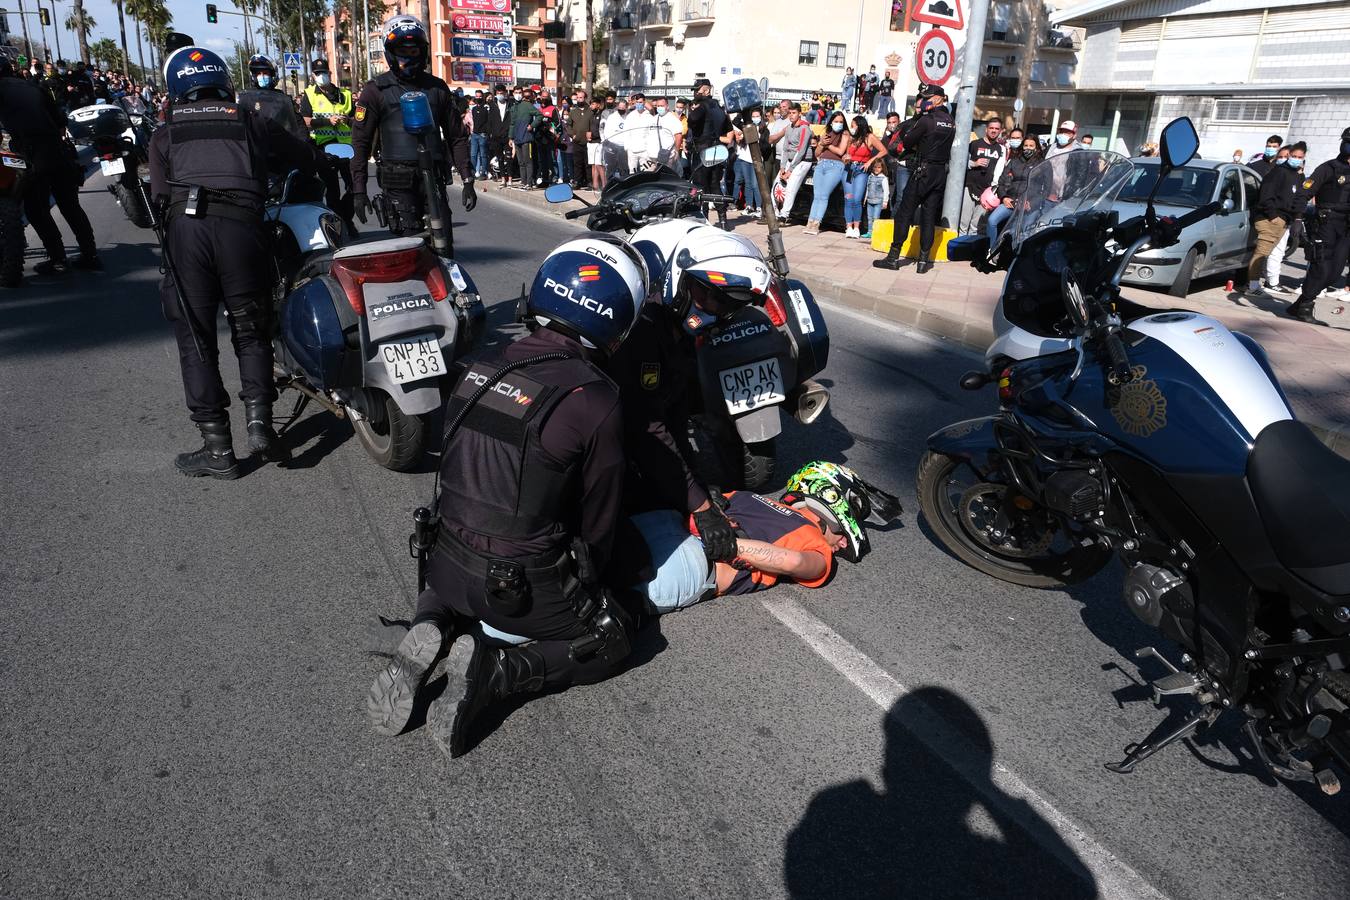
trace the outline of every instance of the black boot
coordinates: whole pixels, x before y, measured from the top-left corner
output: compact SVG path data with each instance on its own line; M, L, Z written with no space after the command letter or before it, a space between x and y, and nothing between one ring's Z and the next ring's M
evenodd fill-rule
M102 271L103 265L96 251L90 251L82 251L72 264L74 268L89 271Z
M933 266L933 262L926 258L920 258L916 265L916 274L924 274L931 270Z
M239 477L238 463L233 452L229 422L217 422L197 423L205 444L198 450L177 455L175 465L182 474L194 477L208 476L224 480L231 480Z
M368 693L366 705L369 722L378 733L391 736L400 733L406 727L414 707L418 694L428 679L445 646L445 635L435 622L423 621L413 626L400 644L395 657L383 671L378 674Z
M486 647L473 636L465 634L456 639L446 658L447 687L428 715L429 732L435 745L450 758L458 758L467 752L469 735L474 720L490 703L515 694L536 693L544 688L544 660L536 650L528 646L494 649Z
M900 246L893 244L886 254L885 258L873 262L872 267L893 270L898 270L902 265L900 258Z
M1313 302L1301 299L1287 307L1284 314L1288 317L1312 324L1318 324L1313 315Z
M282 461L290 456L273 427L272 406L271 401L245 401L247 437L250 455L257 457L264 461Z

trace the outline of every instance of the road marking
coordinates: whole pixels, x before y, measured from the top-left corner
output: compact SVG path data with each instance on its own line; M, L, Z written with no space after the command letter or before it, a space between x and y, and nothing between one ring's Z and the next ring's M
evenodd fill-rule
M1083 830L1012 771L995 761L990 772L990 760L957 732L939 725L913 730L913 734L982 794L987 802L996 805L1054 853L1063 853L1060 841L1043 841L1037 833L1042 829L1009 799L1023 802L1042 818L1077 855L1077 863L1090 870L1102 897L1144 900L1167 900L1165 895ZM761 599L763 607L887 714L898 700L912 692L894 678L886 670L802 606L794 597L782 596Z

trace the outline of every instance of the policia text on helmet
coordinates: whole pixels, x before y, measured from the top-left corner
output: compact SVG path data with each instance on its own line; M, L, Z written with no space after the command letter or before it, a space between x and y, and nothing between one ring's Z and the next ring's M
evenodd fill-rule
M462 205L469 212L477 205L469 154L469 133L453 102L448 84L427 72L429 49L427 33L420 21L409 15L396 15L383 26L385 57L390 69L365 84L355 102L351 142L354 153L350 162L353 214L364 224L371 209L367 187L367 168L376 134L382 150L376 176L383 193L383 207L388 228L397 235L420 234L429 207L418 176L419 139L405 128L401 100L404 94L415 91L424 94L430 108L433 127L422 137L441 186L449 183L451 167L458 171L463 182ZM452 236L451 224L447 221L445 231Z
M448 487L426 515L439 523L414 622L394 661L378 675L368 695L367 712L377 731L392 735L405 728L419 690L438 659L445 658L448 686L427 716L434 742L452 758L467 752L470 727L479 710L504 697L602 680L629 654L634 621L614 596L600 587L598 574L608 562L621 511L625 464L618 388L598 366L617 349L631 331L648 288L647 267L637 252L607 235L587 235L559 245L541 265L528 296L527 311L540 327L501 350L485 350L471 358L446 407L447 431L438 483Z
M250 453L265 460L280 460L285 454L271 423L275 394L272 351L267 325L270 263L263 230L263 208L267 193L269 158L290 169L314 172L314 154L310 145L236 101L226 62L208 49L189 46L175 51L165 61L164 74L169 97L164 127L154 133L149 148L152 203L163 222L163 265L168 276L161 283L161 302L177 338L187 406L205 441L202 449L177 456L176 465L183 474L231 479L241 474L233 452L228 414L229 398L219 374L216 323L220 302L227 309L240 369Z

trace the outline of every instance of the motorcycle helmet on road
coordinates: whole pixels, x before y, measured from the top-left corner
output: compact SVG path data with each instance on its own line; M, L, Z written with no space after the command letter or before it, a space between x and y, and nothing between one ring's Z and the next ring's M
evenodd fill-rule
M194 101L204 99L232 100L235 96L226 61L212 51L199 47L185 47L176 51L165 60L164 73L167 92L173 102Z
M541 264L527 298L527 313L538 324L577 339L585 346L610 354L621 344L636 321L648 287L647 269L641 255L627 244L608 235L591 233L562 244L553 250Z
M265 89L275 87L278 81L278 70L272 61L266 56L260 54L250 57L248 64L248 69L257 87Z
M415 17L405 14L395 16L388 20L383 27L385 60L390 70L405 78L415 77L425 71L428 62L429 42L427 33L422 23Z
M898 498L871 485L849 467L824 461L808 463L790 478L780 502L793 508L806 509L818 516L826 525L843 534L847 541L846 547L839 555L856 564L870 549L870 542L863 525L868 522L877 525L886 525L896 520L902 511Z

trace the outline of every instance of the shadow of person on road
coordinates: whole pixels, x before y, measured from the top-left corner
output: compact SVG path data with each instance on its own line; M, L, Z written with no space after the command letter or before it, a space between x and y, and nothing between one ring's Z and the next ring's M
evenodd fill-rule
M298 420L282 433L283 442L291 450L292 456L283 466L289 469L305 469L313 467L352 438L353 432L349 423L339 419L328 410L318 410Z
M829 788L817 794L786 842L784 877L789 894L795 898L1005 898L1049 897L1066 900L1099 896L1094 878L1068 845L1027 802L1004 792L991 778L994 748L985 722L965 700L947 689L932 686L919 689L897 701L885 718L886 749L881 792L862 779Z

